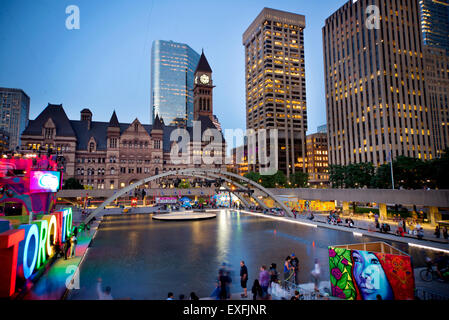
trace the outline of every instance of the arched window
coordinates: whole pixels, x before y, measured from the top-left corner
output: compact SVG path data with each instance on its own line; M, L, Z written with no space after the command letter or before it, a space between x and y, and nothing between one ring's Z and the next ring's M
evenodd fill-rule
M95 149L95 143L93 142L91 142L89 146L89 152L93 152Z
M159 173L159 168L155 168L155 175L158 175Z
M113 167L110 169L111 175L114 175L115 173L115 168Z
M135 132L138 132L139 127L137 122L136 124L135 122L134 127Z
M211 100L207 99L207 109L205 110L210 111L210 101Z

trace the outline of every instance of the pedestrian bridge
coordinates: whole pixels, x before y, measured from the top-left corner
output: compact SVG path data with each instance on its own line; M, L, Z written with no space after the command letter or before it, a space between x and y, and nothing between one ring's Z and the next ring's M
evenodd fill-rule
M203 178L220 178L240 189L245 189L252 188L267 197L273 199L278 207L285 211L288 216L293 217L291 210L274 194L259 184L251 180L236 174L225 171L227 170L215 169L188 168L188 169L170 171L157 175L148 177L122 189L116 191L113 195L108 198L91 214L85 219L84 223L88 223L105 209L105 207L109 205L119 198L128 194L135 189L161 178L176 176L187 176ZM253 193L249 193L249 196L262 207L266 208L265 204L257 197ZM235 196L242 200L242 201L247 207L248 205L247 201L240 195L234 192ZM241 185L242 182L247 184L247 188Z

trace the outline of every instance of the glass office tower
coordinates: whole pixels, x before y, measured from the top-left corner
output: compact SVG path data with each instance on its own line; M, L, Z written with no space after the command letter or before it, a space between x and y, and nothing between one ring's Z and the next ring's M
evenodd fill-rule
M194 71L199 61L200 55L187 45L170 41L157 40L153 42L151 60L151 119L153 123L157 113L161 117L166 125L186 124L191 127L193 119L193 99Z
M424 46L426 46L443 49L449 54L449 0L420 0L421 20Z

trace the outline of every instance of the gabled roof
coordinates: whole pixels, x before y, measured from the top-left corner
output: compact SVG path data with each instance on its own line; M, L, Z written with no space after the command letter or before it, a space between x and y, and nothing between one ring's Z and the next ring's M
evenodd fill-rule
M76 135L72 127L71 122L68 118L64 110L62 105L56 105L48 104L48 105L35 120L30 120L28 125L22 135L42 135L42 129L50 117L52 119L56 127L56 135L60 136L71 137Z
M198 65L195 71L195 73L200 72L205 72L212 73L212 70L204 54L204 51L203 51L200 58Z
M120 129L120 134L122 134L133 124L127 123L119 123L115 111L109 122L104 122L92 121L88 130L88 121L69 120L61 105L51 105L49 104L39 116L34 120L30 120L28 126L23 134L26 135L41 135L43 127L50 117L56 125L56 136L75 137L77 140L76 150L87 150L89 141L93 137L97 144L97 150L102 151L107 150L107 132L109 127L113 124ZM152 131L155 127L163 131L163 140L164 152L170 152L171 146L170 138L173 131L179 129L178 126L171 125L169 126L164 125L163 120L157 115L153 125L142 125L150 136ZM199 116L197 121L201 122L201 137L207 129L217 129L212 120L207 116ZM189 133L192 141L195 137L193 135L193 127L187 127L186 129Z

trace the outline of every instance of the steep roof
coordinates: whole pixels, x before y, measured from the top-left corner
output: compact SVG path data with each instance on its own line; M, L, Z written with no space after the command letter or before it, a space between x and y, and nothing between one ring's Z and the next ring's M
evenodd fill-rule
M56 127L56 135L60 136L71 137L76 135L71 125L71 122L68 118L63 108L62 104L58 105L48 104L48 105L35 120L30 120L28 125L22 135L42 135L42 129L50 117L52 119Z
M30 120L28 126L23 134L26 135L41 135L44 124L51 118L56 126L56 136L75 137L77 140L76 150L87 150L89 141L93 137L97 144L97 150L107 150L107 130L112 124L116 127L120 128L120 134L122 134L132 125L129 123L119 123L115 111L109 122L104 122L92 121L88 130L88 121L69 120L61 105L51 105L49 104L39 116L34 120ZM163 131L163 152L170 152L171 146L170 138L173 131L180 128L174 125L168 126L164 125L163 120L157 116L153 125L142 125L149 135L154 128L158 128ZM207 116L200 116L197 120L201 122L201 137L207 129L217 129L212 120ZM187 127L186 129L189 133L192 140L194 139L193 134L193 127Z
M164 124L163 120L161 118L160 119L158 114L157 113L153 123L152 128L154 130L163 130L165 125Z
M204 54L204 51L203 51L200 58L198 65L195 71L195 73L200 72L205 72L212 73L212 70Z
M120 127L120 126L115 110L114 111L109 122L109 127Z

